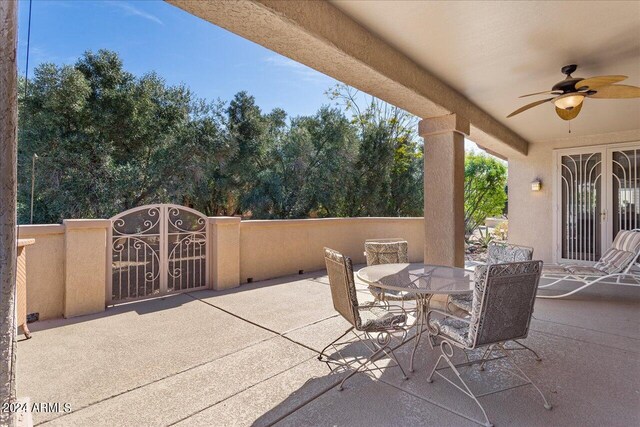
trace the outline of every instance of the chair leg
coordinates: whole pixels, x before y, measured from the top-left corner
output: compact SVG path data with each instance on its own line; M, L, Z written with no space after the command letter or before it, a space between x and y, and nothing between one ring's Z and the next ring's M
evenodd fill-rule
M323 349L320 353L317 358L318 360L322 361L323 356L324 357L328 359L327 355L324 354L326 350L337 342L345 336L354 329L353 325L352 327L348 328L345 332L333 341L323 348Z
M542 359L537 352L532 349L518 340L514 340L515 344L516 343L525 349L531 352L535 357L536 361L540 362Z
M424 326L424 322L422 320L417 323L416 328L416 336L414 337L415 341L413 349L411 354L410 365L410 372L414 373L414 358L421 339L422 334L422 330ZM418 314L420 318L424 317L422 313Z
M403 377L404 380L408 380L409 378L406 373L396 356L395 353L390 347L387 346L383 348L389 349L387 353L387 350L384 350L385 354L390 358L395 361L400 370L401 370Z
M484 371L485 369L485 364L487 360L487 359L491 354L493 350L493 345L489 345L485 350L481 357L481 362L479 366L479 371Z
M617 273L599 277L596 279L591 281L581 280L574 278L565 280L576 281L585 284L569 292L559 295L535 295L539 298L554 299L563 298L572 295L593 285L600 282L610 279L614 277L618 278L622 276L634 276L629 274ZM546 285L544 286L538 286L539 289L548 287L552 285ZM554 284L558 282L557 281L552 283Z
M506 358L520 373L523 377L525 379L536 389L544 401L544 405L545 409L550 410L552 409L552 405L548 402L546 398L542 392L538 387L524 372L515 361L509 353L502 344L498 344L498 346L502 351Z
M386 347L382 347L375 352L374 352L369 360L359 366L343 379L339 385L338 390L341 391L344 389L344 383L350 378L361 371L365 367L369 364L375 362L379 355L384 353Z
M441 349L441 353L427 380L428 384L433 382L433 375L437 373L439 375L462 392L474 400L484 415L485 420L484 425L487 427L493 427L493 425L488 418L486 411L477 398L463 379L455 364L450 360L453 356L454 350L452 346L448 342L444 341L440 344ZM455 373L459 381L464 387L464 389L437 371L438 366L443 359L446 362L451 370Z

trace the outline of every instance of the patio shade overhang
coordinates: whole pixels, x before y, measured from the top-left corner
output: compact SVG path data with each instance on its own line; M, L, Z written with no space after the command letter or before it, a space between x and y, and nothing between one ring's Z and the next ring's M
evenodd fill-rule
M370 94L423 118L439 117L454 113L468 120L471 126L469 137L483 148L502 157L507 157L511 154L528 154L528 141L503 124L467 98L381 38L371 32L330 3L323 1L314 2L257 0L217 1L166 0L170 3L190 13Z

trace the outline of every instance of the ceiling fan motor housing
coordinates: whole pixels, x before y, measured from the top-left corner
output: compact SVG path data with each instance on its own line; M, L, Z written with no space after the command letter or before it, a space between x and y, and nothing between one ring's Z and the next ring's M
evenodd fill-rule
M565 66L561 68L561 72L567 76L565 79L555 84L552 88L553 91L562 91L563 95L565 93L575 92L576 88L575 84L584 79L582 78L575 78L570 75L577 70L577 65L575 64L565 65Z
M553 91L562 91L563 93L576 92L576 83L577 83L585 79L581 78L577 78L569 77L555 84L552 88Z
M570 77L571 74L576 71L577 67L577 64L569 64L571 65L566 65L561 68L561 72L569 77Z

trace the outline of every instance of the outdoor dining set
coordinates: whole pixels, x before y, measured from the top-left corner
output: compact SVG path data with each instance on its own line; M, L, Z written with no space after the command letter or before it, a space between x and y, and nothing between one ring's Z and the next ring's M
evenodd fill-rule
M611 247L594 266L543 265L542 261L533 260L533 248L494 242L487 247L487 263L468 269L409 262L408 243L402 239L367 240L364 245L367 265L354 274L352 259L338 252L325 247L324 255L334 308L351 325L342 335L325 347L318 358L334 370L342 369L347 371L337 389L342 390L346 381L361 372L373 372L396 367L405 380L414 372L414 360L426 351L439 351L437 361L428 368L429 376L419 376L430 384L436 378L445 380L474 401L481 411L483 420L467 417L483 425L492 425L480 399L489 393L474 392L461 368L477 369L484 375L490 375L485 365L500 360L499 366L521 380L523 385L532 385L541 397L544 408L551 410L552 406L546 396L515 361L513 355L516 350L528 351L537 362L542 360L538 353L523 342L527 337L539 289L550 287L567 280L582 282L581 290L597 282L640 285L640 277L635 269L640 252L640 231L619 231ZM374 301L363 303L358 301L355 277L367 285ZM355 356L344 348L359 342L367 352ZM398 357L404 345L412 347L407 361ZM552 280L551 284L538 286L541 278ZM382 369L378 362L383 360L388 362Z

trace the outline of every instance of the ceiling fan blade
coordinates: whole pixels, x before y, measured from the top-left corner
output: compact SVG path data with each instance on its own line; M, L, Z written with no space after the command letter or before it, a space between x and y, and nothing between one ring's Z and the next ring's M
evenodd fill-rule
M560 91L555 91L551 90L549 91L545 91L534 93L533 93L520 96L518 97L521 98L537 95L548 94L562 94L562 92Z
M582 102L572 109L571 110L567 110L556 107L556 112L558 116L564 120L570 120L574 119L578 115L581 110L582 106L584 102Z
M640 87L633 86L627 85L609 85L598 88L596 93L588 96L592 98L609 99L639 98L640 98Z
M607 76L598 76L585 79L581 80L575 84L576 91L584 88L593 89L595 90L599 87L610 85L624 80L628 78L627 76L619 75L611 75Z
M507 118L509 118L527 110L536 106L550 101L556 98L551 97L553 98L549 98L542 100L537 101L526 105L516 110L507 116Z

